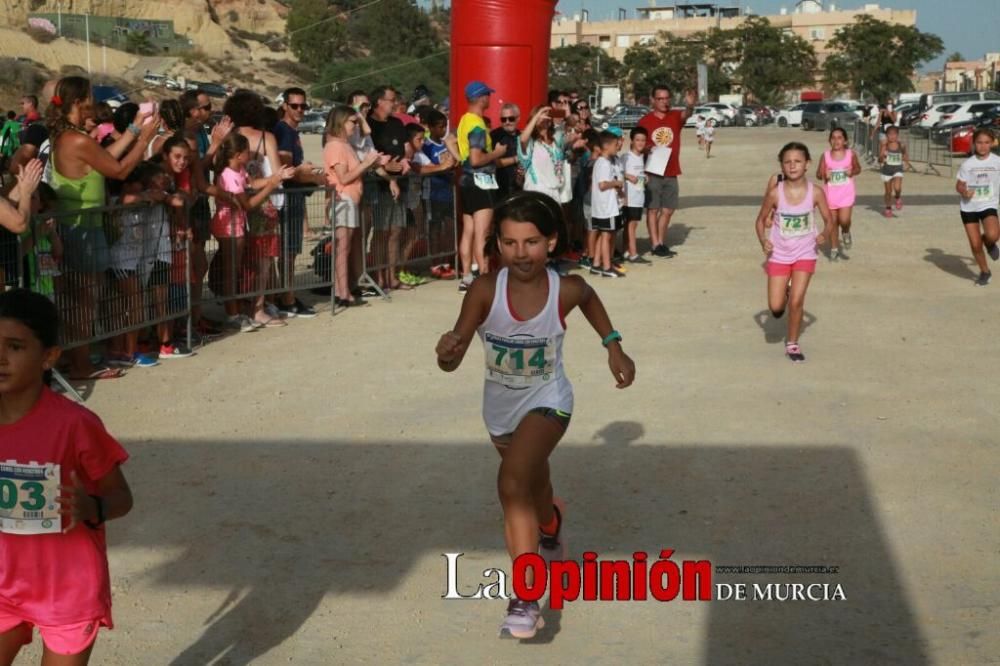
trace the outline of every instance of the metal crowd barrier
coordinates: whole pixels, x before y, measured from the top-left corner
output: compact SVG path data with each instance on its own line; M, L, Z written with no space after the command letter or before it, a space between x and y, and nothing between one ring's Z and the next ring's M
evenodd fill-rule
M230 301L255 301L264 297L310 289L335 292L337 256L346 251L350 286L372 286L388 299L385 288L400 269L422 269L434 263L453 263L457 244L454 202L431 207L420 197L408 199L384 196L377 183L372 182L357 214L358 227L351 247L338 246L338 214L345 214L334 189L318 188L280 191L259 209L244 216L226 212L211 197L201 196L185 209L160 204L118 205L36 215L25 234L0 233L0 290L21 286L43 294L55 303L61 316L60 345L67 350L107 341L115 348L123 335L158 325L172 325L171 340L192 342L192 331L202 311Z
M917 126L900 130L901 140L906 144L909 160L914 163L924 164L923 174L931 173L951 177L954 172L955 160L951 150L952 131L929 129ZM879 157L880 139L880 128L873 128L863 121L855 124L854 131L854 144L861 156L872 166L877 166Z

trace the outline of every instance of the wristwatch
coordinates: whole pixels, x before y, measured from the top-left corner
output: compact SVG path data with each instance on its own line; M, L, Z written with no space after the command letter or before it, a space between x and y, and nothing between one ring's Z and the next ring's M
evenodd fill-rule
M99 529L100 527L105 521L104 505L103 500L100 496L92 495L90 497L94 499L97 507L97 519L95 523L89 520L82 521L89 528L95 530Z

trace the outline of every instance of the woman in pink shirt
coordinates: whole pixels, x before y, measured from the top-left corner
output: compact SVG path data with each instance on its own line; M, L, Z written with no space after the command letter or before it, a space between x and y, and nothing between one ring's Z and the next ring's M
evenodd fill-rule
M98 417L83 407L49 390L46 379L58 360L58 313L54 304L45 297L19 288L0 295L0 462L0 501L0 664L11 664L24 644L30 643L36 626L44 643L43 664L87 665L100 626L112 627L110 582L106 550L104 521L125 516L133 506L132 494L120 467L129 456L106 430Z
M783 178L774 188L768 190L756 220L757 236L767 260L765 267L768 278L768 302L771 313L776 319L782 316L787 305L789 310L788 333L785 349L786 356L795 363L806 360L798 342L804 310L805 294L816 266L817 249L834 230L834 223L822 188L813 186L806 175L810 160L809 148L798 142L790 142L782 148L779 155ZM819 231L814 220L813 208L818 208L824 221L824 231Z
M359 212L363 189L362 177L365 172L379 161L381 155L373 150L369 151L363 160L359 160L348 139L354 132L358 121L357 112L349 106L337 105L329 113L326 125L327 140L324 149L324 162L328 184L336 189L336 197L331 206L331 213L335 236L334 250L335 262L335 306L361 305L351 294L348 266L355 232L359 225Z

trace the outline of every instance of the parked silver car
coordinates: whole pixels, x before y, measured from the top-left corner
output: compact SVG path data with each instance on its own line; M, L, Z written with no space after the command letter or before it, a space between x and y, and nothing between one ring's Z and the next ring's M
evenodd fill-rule
M326 118L324 114L315 112L308 112L298 126L298 131L303 134L322 134L325 128Z

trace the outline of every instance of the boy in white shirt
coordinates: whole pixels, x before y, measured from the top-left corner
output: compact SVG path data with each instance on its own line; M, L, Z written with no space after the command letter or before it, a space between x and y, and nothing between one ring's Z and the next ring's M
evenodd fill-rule
M630 131L630 151L624 156L625 200L626 247L625 260L630 263L641 264L649 264L653 263L638 254L636 241L638 224L643 218L645 199L645 178L644 153L648 138L648 130L638 125Z
M611 159L617 151L618 139L612 132L602 131L600 137L601 153L594 164L592 177L591 202L592 228L600 232L590 273L607 277L625 277L624 273L614 268L611 261L613 241L620 212L618 197L624 186L624 180L617 179Z

